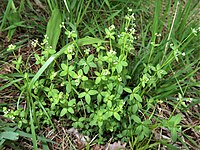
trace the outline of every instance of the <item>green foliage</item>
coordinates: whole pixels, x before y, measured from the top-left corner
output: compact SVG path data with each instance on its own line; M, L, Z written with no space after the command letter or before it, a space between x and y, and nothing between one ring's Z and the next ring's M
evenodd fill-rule
M67 127L73 127L77 129L81 129L82 133L92 137L98 134L98 138L94 141L101 144L106 142L110 139L117 140L128 143L132 149L144 149L155 147L159 143L163 144L170 148L174 148L173 143L178 141L184 143L179 137L180 133L185 136L181 129L182 111L188 110L187 100L194 97L189 106L191 107L199 102L196 98L200 95L198 93L199 83L195 77L200 68L199 65L199 58L194 56L198 53L199 45L198 43L200 30L195 21L189 22L189 18L194 15L195 8L200 3L189 0L185 7L180 1L175 1L174 5L171 9L171 0L164 2L160 0L155 2L154 10L149 10L150 6L141 1L91 1L55 1L47 0L50 12L50 17L46 29L46 34L42 41L36 39L32 41L32 48L39 50L30 56L40 70L34 73L24 70L22 66L27 67L27 63L24 63L24 58L16 52L20 45L16 44L12 44L8 46L7 52L13 55L12 63L13 67L18 74L14 76L1 75L0 78L7 82L0 90L1 91L13 85L21 92L15 106L3 106L4 117L8 118L17 123L18 127L31 133L34 148L37 149L37 144L39 137L35 134L44 127L49 126L55 129L52 118L66 119ZM16 23L20 23L20 11L18 12L16 8L10 11L13 1L9 0L1 25L1 31L5 25L7 20L10 26L14 23L14 28L4 29L9 31L9 38L11 38L16 28ZM169 141L165 141L160 139L154 144L150 144L156 128L166 128L170 131L172 144L168 144ZM0 135L0 142L7 140L17 140L19 136L18 132L12 131L3 131ZM160 109L156 109L163 103L172 107L169 118L163 119L159 114ZM27 106L24 110L21 108L23 95ZM16 20L8 16L12 14L16 16ZM154 16L148 16L149 11L154 14ZM166 9L162 10L162 5L166 5ZM179 109L179 114L173 115ZM21 1L21 10L23 5ZM8 137L12 134L12 138Z

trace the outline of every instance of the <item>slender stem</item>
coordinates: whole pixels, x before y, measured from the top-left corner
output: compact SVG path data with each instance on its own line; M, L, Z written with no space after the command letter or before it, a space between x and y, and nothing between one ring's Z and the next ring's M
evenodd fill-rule
M162 65L165 55L166 55L169 44L169 41L171 37L172 32L174 25L174 24L176 17L178 9L179 3L179 2L178 0L176 7L175 13L174 16L170 30L167 40L167 42L165 46L164 52L161 63Z

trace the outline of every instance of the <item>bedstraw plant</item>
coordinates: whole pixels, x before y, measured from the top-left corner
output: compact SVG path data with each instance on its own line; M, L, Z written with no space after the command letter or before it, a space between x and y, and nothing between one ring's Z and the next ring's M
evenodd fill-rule
M47 126L56 129L55 119L60 121L64 127L77 129L84 135L94 138L92 143L105 144L109 141L120 141L128 144L129 149L157 149L163 146L175 150L180 143L188 150L191 144L185 144L184 140L191 142L194 146L198 147L197 142L185 134L187 126L183 124L185 112L190 112L192 107L199 103L199 82L198 78L199 64L199 47L198 42L200 29L196 20L188 21L190 17L195 16L199 2L190 0L185 4L177 0L173 2L169 0L164 2L160 0L154 2L154 8L150 4L149 0L145 5L144 1L97 1L61 1L46 0L47 10L50 16L44 35L43 40L35 38L31 40L30 47L35 50L24 63L25 58L16 51L20 46L16 43L8 46L6 54L13 54L12 64L15 74L0 75L1 79L5 80L6 84L0 88L0 92L12 85L20 92L17 99L16 105L1 104L3 115L21 129L30 132L34 149L38 149L38 141L47 142L36 134ZM4 30L8 30L9 40L13 36L17 26L7 17L11 12L18 16L18 24L21 19L20 14L24 7L24 0L20 4L20 12L15 8L14 1L9 0L6 11L0 26L1 31L6 25L6 19L11 26ZM1 128L0 148L6 140L17 140L19 135L25 135L17 130L7 130ZM28 70L29 61L36 65L37 72ZM29 1L28 3L31 10L38 15ZM197 119L200 115L191 113L193 118ZM15 135L13 139L9 139L7 135ZM199 127L190 127L196 131ZM165 105L168 111L162 110ZM164 135L167 131L169 138Z

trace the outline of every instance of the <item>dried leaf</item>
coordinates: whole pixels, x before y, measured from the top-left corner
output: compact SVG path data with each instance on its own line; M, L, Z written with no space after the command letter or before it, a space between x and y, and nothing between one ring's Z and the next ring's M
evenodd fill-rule
M113 144L109 144L108 148L110 149L108 150L120 150L118 149L122 150L120 149L125 149L126 143L122 144L119 140L118 142L114 142Z

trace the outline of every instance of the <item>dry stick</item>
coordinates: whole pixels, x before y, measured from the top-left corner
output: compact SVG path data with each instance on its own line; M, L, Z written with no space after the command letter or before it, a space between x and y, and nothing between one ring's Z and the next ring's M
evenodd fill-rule
M166 45L164 50L164 54L161 62L162 65L165 55L166 55L169 43L169 41L171 37L172 30L174 26L175 18L176 20L177 10L178 12L179 0L177 3L175 12L174 16L170 30L169 36L168 36Z

